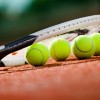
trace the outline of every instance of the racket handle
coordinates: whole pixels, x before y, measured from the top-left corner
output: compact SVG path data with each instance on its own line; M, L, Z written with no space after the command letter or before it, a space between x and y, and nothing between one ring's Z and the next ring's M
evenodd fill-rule
M0 60L4 57L10 53L14 52L18 50L28 46L32 44L38 37L37 35L29 35L27 36L26 36L22 38L9 43L4 45L0 46Z

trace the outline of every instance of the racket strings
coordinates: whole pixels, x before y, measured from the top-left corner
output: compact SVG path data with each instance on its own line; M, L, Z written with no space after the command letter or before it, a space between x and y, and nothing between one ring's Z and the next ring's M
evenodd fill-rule
M64 33L61 34L50 38L46 39L42 41L41 42L46 45L48 46L49 43L50 45L50 42L56 38L63 38L70 42L79 35L89 35L95 32L100 32L100 26L99 25L95 25L93 26L89 26L82 28L80 28L76 30Z

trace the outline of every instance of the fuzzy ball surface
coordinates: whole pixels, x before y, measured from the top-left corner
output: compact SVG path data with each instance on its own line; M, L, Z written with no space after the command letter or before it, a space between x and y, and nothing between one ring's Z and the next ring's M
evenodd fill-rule
M71 48L69 42L68 43L65 39L61 38L56 38L58 39L53 40L50 46L50 49L49 47L51 57L57 61L59 61L66 60L69 56L71 52Z
M39 43L34 43L36 44L32 44L27 50L26 54L26 58L27 62L35 66L40 66L45 64L49 58L49 51L47 47L48 46L43 45L45 44Z
M94 42L95 47L95 51L94 55L96 56L100 55L100 33L94 33L90 35L90 37Z
M72 48L73 54L79 59L84 59L89 58L94 54L95 50L95 48L93 40L88 36L84 35L81 35L77 37L73 40Z

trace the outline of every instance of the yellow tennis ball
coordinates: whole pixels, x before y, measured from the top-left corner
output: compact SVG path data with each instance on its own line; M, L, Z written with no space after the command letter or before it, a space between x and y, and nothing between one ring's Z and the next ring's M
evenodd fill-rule
M64 39L60 38L56 38L58 39L53 40L50 46L50 49L49 47L51 57L57 61L65 60L69 57L71 50L69 42L68 42Z
M72 47L73 54L79 59L89 58L94 54L95 48L93 40L89 37L85 35L81 35L81 36L76 37L73 42Z
M95 49L95 53L94 54L95 56L100 55L100 33L94 33L90 35L90 38L94 41Z
M39 66L44 65L47 61L49 57L49 50L48 49L44 44L40 43L34 43L36 44L32 44L27 50L26 55L26 59L28 62L29 63L35 66Z

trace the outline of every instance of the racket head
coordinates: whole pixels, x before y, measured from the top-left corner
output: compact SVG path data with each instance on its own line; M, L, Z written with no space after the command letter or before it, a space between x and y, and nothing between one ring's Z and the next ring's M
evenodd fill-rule
M35 34L30 34L30 36L35 35L33 36L37 36L39 37L35 39L34 43L39 42L40 42L48 46L52 40L58 37L63 38L70 42L71 43L73 39L79 35L85 35L83 34L89 35L95 32L99 32L100 30L100 24L99 26L100 20L100 16L98 15L94 16L91 16L78 19L77 19L63 23L53 26L49 28L44 29L40 31L33 33ZM15 53L11 53L5 57L1 60L1 64L0 66L17 66L25 64L26 62L25 54L26 48L22 49L18 51L17 51L15 55L12 55Z

